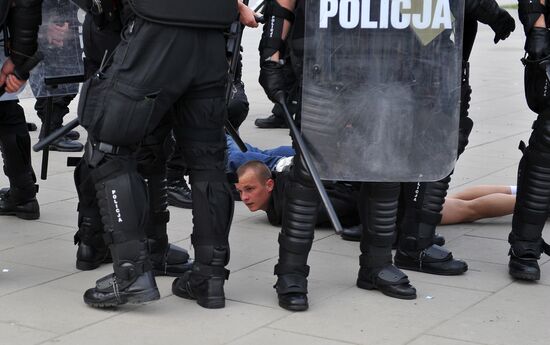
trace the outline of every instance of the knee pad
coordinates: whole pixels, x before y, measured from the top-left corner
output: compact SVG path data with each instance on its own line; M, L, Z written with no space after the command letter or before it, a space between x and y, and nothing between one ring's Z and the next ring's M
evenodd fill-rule
M136 171L136 164L132 157L118 157L114 156L102 161L91 173L95 188L101 217L106 235L106 243L122 243L133 240L139 241L146 237L143 230L147 218L148 211L146 185L144 181Z

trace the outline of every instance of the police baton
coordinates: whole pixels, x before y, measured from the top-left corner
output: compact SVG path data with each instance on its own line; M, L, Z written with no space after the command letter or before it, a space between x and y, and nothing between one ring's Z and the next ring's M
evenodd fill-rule
M285 118L290 130L291 135L306 164L306 166L313 180L317 190L326 209L332 223L337 234L342 234L343 229L332 204L316 169L312 159L304 141L286 105L284 94L281 93L277 95L277 103L281 106L284 111Z
M35 144L32 148L34 152L38 152L42 150L48 146L61 137L64 136L73 129L77 127L79 123L78 119L74 119L61 128L59 128L40 140L39 142Z

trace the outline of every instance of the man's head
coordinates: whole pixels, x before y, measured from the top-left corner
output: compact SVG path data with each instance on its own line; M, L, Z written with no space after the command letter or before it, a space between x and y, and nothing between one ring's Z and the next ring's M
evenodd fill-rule
M250 161L240 166L237 170L238 182L235 184L236 188L240 195L241 199L249 209L250 211L254 212L258 210L262 210L266 211L269 205L270 197L274 187L274 181L272 178L271 172L265 164L259 161Z

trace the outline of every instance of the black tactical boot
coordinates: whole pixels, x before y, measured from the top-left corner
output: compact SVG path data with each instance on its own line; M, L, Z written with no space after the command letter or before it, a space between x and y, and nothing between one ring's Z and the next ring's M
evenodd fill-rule
M396 298L409 300L417 297L415 288L410 283L407 276L397 268L391 264L387 264L386 266L377 268L365 267L361 267L358 274L357 285L359 288L369 290L376 289L388 296Z
M40 218L40 210L38 202L35 196L35 192L21 190L14 187L2 194L0 198L0 215L12 215L25 220L34 220ZM34 191L34 184L32 188Z
M288 126L285 121L283 117L277 116L273 114L265 118L260 118L256 119L254 124L259 128L288 128Z
M299 274L283 274L278 276L277 282L274 286L277 292L279 306L287 310L294 311L305 311L309 307L307 295L308 292L307 287L307 280L306 276Z
M179 277L192 268L193 261L191 261L188 252L184 249L176 245L168 243L164 244L159 244L159 242L154 239L148 238L149 251L153 269L155 276L166 276Z
M426 273L440 275L460 275L467 271L468 267L467 263L461 260L454 259L451 252L445 248L434 244L426 249L419 251L405 251L401 249L398 249L395 255L394 261L396 266L402 269L411 270Z
M192 192L184 178L184 174L182 170L168 169L167 173L168 191L167 189L168 197L168 205L188 209L192 209Z
M511 250L510 252L509 273L513 278L522 280L533 281L540 280L540 269L537 258L520 258L515 256Z
M70 130L65 136L67 139L72 140L78 140L80 137L80 133L74 130Z
M110 252L103 238L103 225L102 225L99 217L93 217L79 216L79 229L74 237L74 244L78 246L76 257L76 268L80 270L93 270L97 268L102 264L112 262Z
M49 146L49 150L53 151L64 152L79 152L83 151L84 147L81 143L75 140L72 140L67 137L63 137L58 139L51 144Z
M147 247L145 241L128 241L128 242L111 245L111 251L115 264L113 264L115 273L102 278L97 281L95 287L87 290L84 295L84 302L92 307L101 308L113 307L127 303L134 304L138 304L159 299L160 295L151 269L151 265L147 257ZM134 256L137 252L139 253L134 260L122 259L126 257Z
M229 248L225 247L203 246L196 246L195 249L196 258L191 271L187 271L183 277L176 278L172 285L172 292L177 296L187 299L196 300L199 305L205 308L214 309L225 307L224 281L229 278L229 272L225 267L229 260Z

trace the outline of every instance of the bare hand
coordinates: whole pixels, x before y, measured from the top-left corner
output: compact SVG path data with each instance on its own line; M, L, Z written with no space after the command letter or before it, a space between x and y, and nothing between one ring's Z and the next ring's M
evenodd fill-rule
M240 17L240 22L244 25L255 28L255 27L259 27L255 17L255 12L250 8L243 3L239 1L238 4L239 11Z
M49 44L59 47L63 47L65 39L68 31L69 31L69 26L68 22L66 22L62 25L56 24L51 24L48 26L47 33L47 39Z
M11 60L12 59L7 59L4 63L0 72L0 86L5 85L6 92L11 93L17 92L21 87L25 84L26 80L20 80L13 74L14 72L15 66Z

